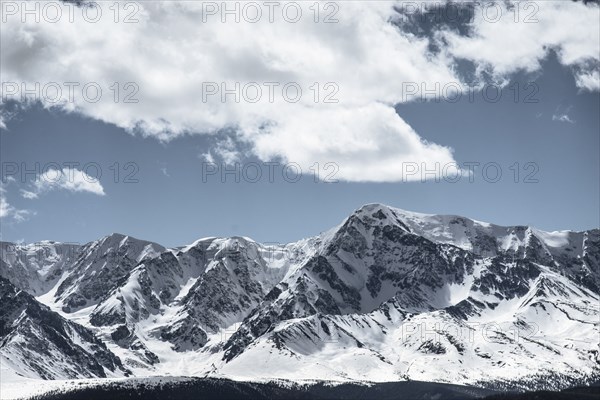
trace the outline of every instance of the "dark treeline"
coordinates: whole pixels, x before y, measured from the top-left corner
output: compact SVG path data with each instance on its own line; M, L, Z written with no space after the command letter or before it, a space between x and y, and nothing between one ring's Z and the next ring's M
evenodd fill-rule
M57 390L33 397L30 400L112 400L133 399L156 400L202 400L206 399L231 400L273 400L277 399L294 400L350 400L367 399L390 400L402 399L427 400L433 399L446 400L455 400L476 399L493 392L489 390L453 385L412 381L408 382L381 383L370 386L354 384L346 384L331 386L323 384L307 385L288 385L282 386L276 383L237 382L224 379L215 379L207 378L165 383L138 383L134 386L120 383L103 384L97 387Z
M569 389L559 392L537 391L539 392L493 394L491 390L469 387L422 382L405 382L381 383L368 386L353 384L345 384L334 386L319 384L307 386L299 385L282 386L275 383L238 382L222 379L192 379L178 382L161 382L129 384L113 383L95 387L52 391L45 394L32 397L31 400L110 400L133 399L156 400L201 400L205 399L232 400L274 400L278 399L293 400L352 400L367 399L390 400L432 400L463 400L474 399L497 400L573 400L600 399L600 387L589 387Z

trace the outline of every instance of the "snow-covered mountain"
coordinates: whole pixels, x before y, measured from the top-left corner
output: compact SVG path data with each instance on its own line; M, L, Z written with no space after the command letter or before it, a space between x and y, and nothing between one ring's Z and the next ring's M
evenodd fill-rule
M154 257L166 249L155 243L139 240L131 237L118 234L113 234L97 241L85 245L80 249L78 257L75 262L62 277L55 291L51 292L53 302L61 305L64 312L68 313L96 304L113 288L143 259Z
M93 332L126 367L113 373L130 369L135 376L167 375L195 375L252 380L283 379L399 381L408 380L529 388L560 387L600 380L599 328L600 229L579 232L544 232L527 226L503 227L462 217L418 214L371 203L357 210L339 225L321 235L286 245L265 245L243 237L201 239L190 245L174 249L116 234L86 245L73 247L75 255L66 256L62 244L44 241L45 255L32 262L29 247L2 243L1 275L71 322ZM17 366L22 361L2 342L0 352L3 358Z
M16 285L34 295L44 294L53 288L61 277L64 271L68 270L74 262L79 252L80 245L76 244L59 243L50 241L45 241L37 243L22 245L0 241L0 276L7 278Z
M129 375L129 371L123 366L119 358L107 349L106 345L88 329L67 320L38 302L29 294L17 288L7 280L0 277L0 350L1 363L14 369L18 374L45 379L83 378Z

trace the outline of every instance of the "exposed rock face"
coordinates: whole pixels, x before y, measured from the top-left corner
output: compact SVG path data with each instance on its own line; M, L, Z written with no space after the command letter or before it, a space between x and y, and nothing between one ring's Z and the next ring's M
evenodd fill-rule
M63 273L70 269L80 253L80 245L60 243L48 241L25 245L21 245L5 242L0 242L0 276L4 277L16 286L36 296L46 293L56 285Z
M599 334L600 229L581 232L544 232L526 226L502 227L457 216L423 215L371 203L357 210L337 227L321 235L286 245L264 245L242 237L201 239L186 247L168 250L158 245L116 234L78 248L77 258L48 267L52 278L37 286L38 267L4 256L0 272L53 307L93 329L105 342L116 348L129 367L139 374L169 372L182 367L181 374L218 374L244 378L399 380L406 379L484 385L488 383L558 388L569 382L589 382L600 378L597 338Z
M55 295L56 299L62 303L64 311L68 313L95 304L100 300L143 259L153 257L166 249L155 243L144 241L118 234L113 234L100 240L88 244L82 247L78 258L72 267L73 273L69 274L59 285Z
M46 379L106 377L106 371L110 371L116 376L130 373L122 365L120 359L107 349L106 345L89 330L65 319L45 306L36 301L32 296L17 288L4 278L0 279L0 354L8 359L21 373Z

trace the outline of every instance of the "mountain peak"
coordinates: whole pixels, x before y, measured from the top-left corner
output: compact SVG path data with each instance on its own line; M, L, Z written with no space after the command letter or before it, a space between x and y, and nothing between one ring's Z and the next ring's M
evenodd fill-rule
M380 203L367 203L354 211L352 215L360 216L365 215L372 217L376 214L381 217L377 219L382 219L381 216L383 215L394 219L403 218L421 218L434 217L436 214L428 214L415 212L395 207ZM451 216L453 217L462 218L457 216Z
M136 238L132 236L119 233L112 233L100 239L91 243L97 246L110 247L121 247L127 244L132 244L144 246L150 245L158 251L163 251L167 249L163 246L154 242Z
M392 207L382 203L367 203L355 210L353 214L357 214L374 213L378 211L387 212L391 212L392 210L397 211L403 211L403 210Z
M421 218L428 217L428 215L415 213L392 207L379 203L371 203L362 206L348 217L347 221L351 223L353 221L359 221L363 224L370 226L399 225L404 231L412 232L410 225L405 222L408 220L415 219L420 220Z
M355 216L362 219L364 217L371 217L379 219L384 219L382 218L393 216L394 212L392 208L386 205L379 203L370 203L364 205L353 212L350 217Z

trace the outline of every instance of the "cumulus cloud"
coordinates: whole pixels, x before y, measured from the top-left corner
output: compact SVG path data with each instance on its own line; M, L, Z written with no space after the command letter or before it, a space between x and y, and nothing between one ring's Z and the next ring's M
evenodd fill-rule
M221 160L225 163L231 165L241 160L243 156L238 144L230 135L225 138L218 140L214 146L212 147L212 151L205 153L202 157L205 161L210 162L214 162L213 152Z
M8 216L10 213L11 207L5 197L5 191L1 186L0 189L0 218L4 218Z
M36 199L41 195L50 191L59 190L65 190L71 192L85 192L103 196L105 195L104 189L97 179L77 169L65 168L61 170L49 169L38 177L32 184L31 190L20 189L21 196L26 199ZM36 212L31 210L18 208L12 205L8 202L6 185L0 182L0 219L6 221L21 222L36 214ZM9 185L15 182L15 178L8 176L5 182Z
M440 32L440 36L447 45L445 49L450 56L475 62L479 72L489 72L499 80L510 74L520 70L531 72L540 69L542 61L546 58L550 51L555 51L562 64L573 68L577 84L581 89L598 90L599 85L598 64L600 56L600 27L598 23L600 12L599 4L579 2L545 1L516 3L508 2L492 2L475 11L471 26L472 32L468 35L462 35L455 31Z
M15 115L15 111L8 110L5 106L4 108L1 102L0 103L0 130L7 130L7 122L11 120L14 116ZM2 89L1 88L0 91L0 95L2 91Z
M33 191L22 190L21 193L23 197L30 199L34 199L47 192L55 190L65 190L71 192L85 192L103 196L105 195L104 189L98 179L89 175L82 171L74 168L64 168L61 170L49 169L38 177L33 183Z
M383 182L389 181L419 179L420 175L412 175L410 165L426 163L428 169L433 170L454 163L451 149L425 141L406 123L396 114L393 108L377 103L350 109L343 109L331 114L317 112L289 117L282 126L264 133L251 134L250 139L255 145L255 152L264 161L269 160L285 155L302 167L318 161L322 166L333 161L339 168L335 177L360 181ZM299 141L305 142L299 146Z
M567 2L539 2L538 24L513 23L508 12L498 23L487 23L476 11L469 37L443 29L432 37L418 37L391 23L401 2L337 2L339 9L320 9L317 24L312 2L302 2L302 17L294 24L283 18L282 6L274 10L272 23L264 7L258 24L243 18L237 23L221 13L224 2L214 2L219 10L214 16L206 10L206 2L138 2L137 23L123 23L124 9L117 24L110 3L98 2L104 16L96 23L86 22L76 10L74 23L65 18L55 23L21 23L20 16L8 18L2 25L3 56L1 63L4 81L42 85L57 81L66 98L65 82L77 82L72 101L42 99L44 105L80 113L159 140L171 140L183 134L217 134L234 131L234 137L218 141L212 152L204 154L204 159L219 157L229 162L249 154L267 160L295 162L307 169L316 162L338 164L338 178L351 181L406 181L402 166L414 162L430 165L454 163L451 148L424 141L394 110L395 104L405 101L406 83L417 83L418 89L451 83L464 85L456 71L455 61L459 58L475 62L480 70L491 70L497 77L520 69L537 70L550 48L556 50L562 63L575 68L578 85L592 90L597 83L598 36L589 31L597 28L597 24L598 6ZM430 49L431 40L447 42L446 50L433 54ZM92 102L97 87L102 88L102 95ZM88 88L86 100L82 87L93 82ZM322 22L330 15L333 23ZM48 98L55 88L48 86ZM236 92L224 96L224 89ZM221 23L224 16L230 23Z
M36 214L33 211L24 209L19 209L11 205L8 201L6 197L6 190L4 186L0 182L0 219L7 221L21 222L27 220L30 216Z
M598 69L592 70L584 71L576 73L576 83L578 87L584 89L588 91L600 91L600 72Z

